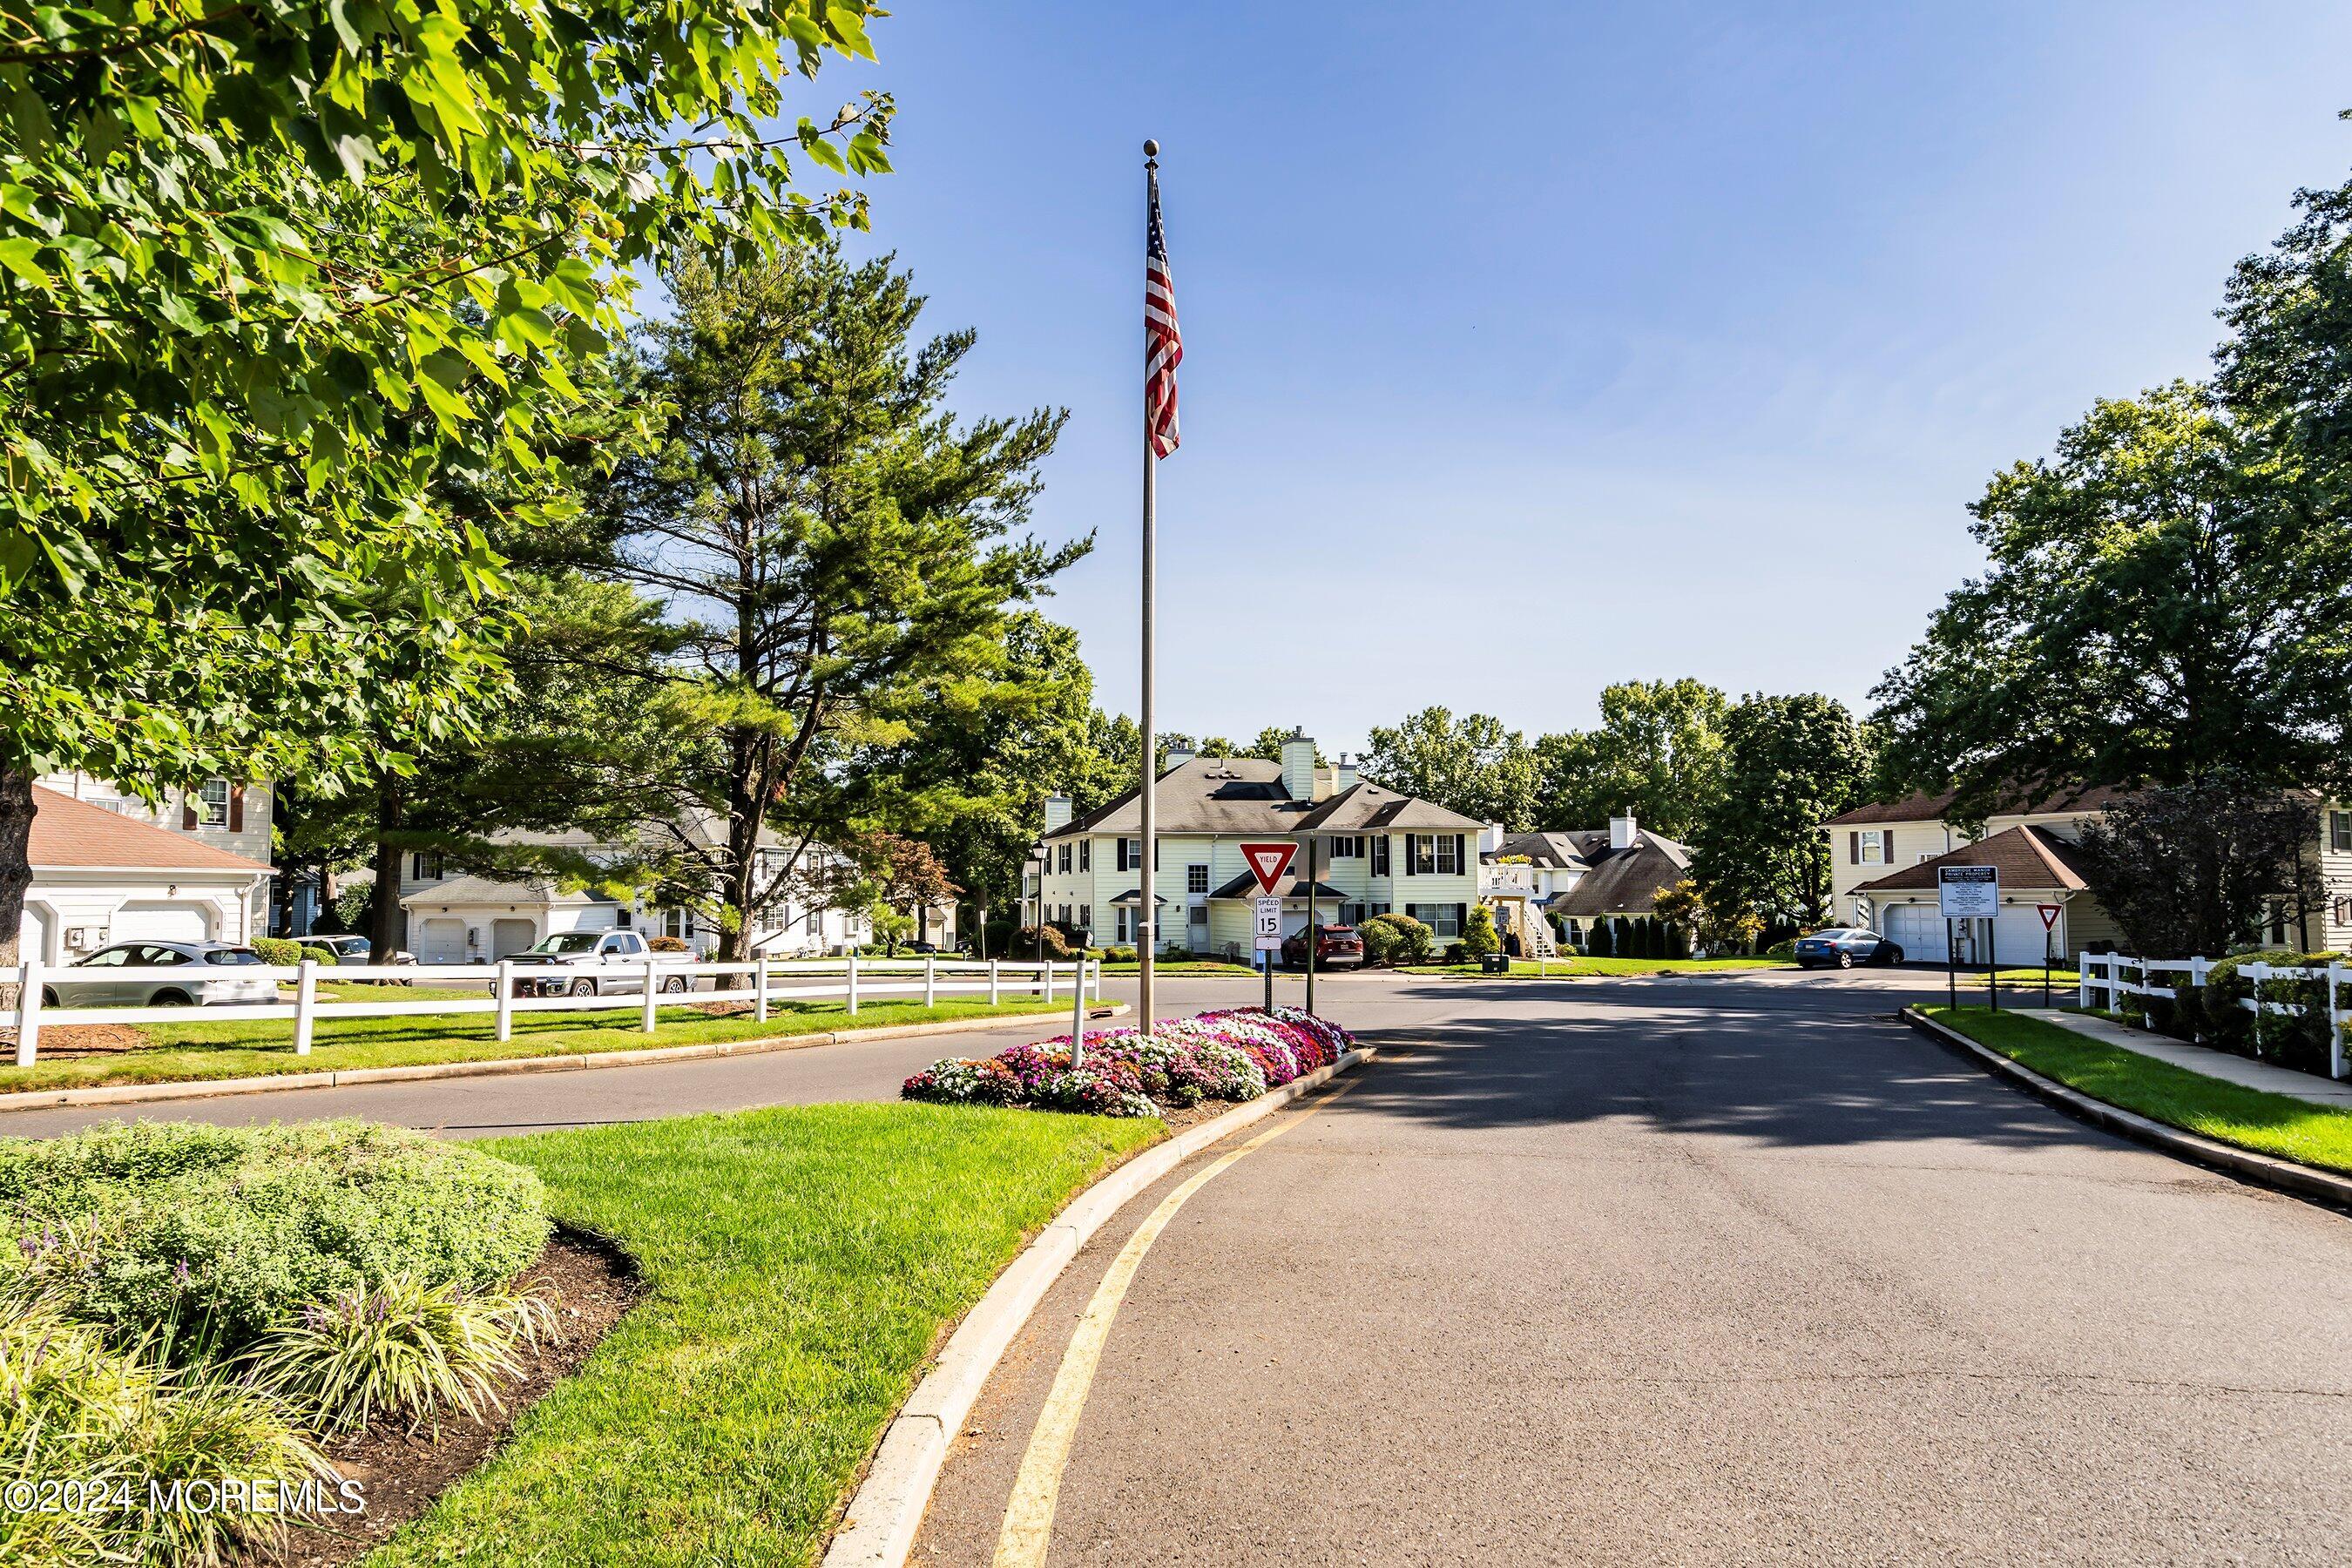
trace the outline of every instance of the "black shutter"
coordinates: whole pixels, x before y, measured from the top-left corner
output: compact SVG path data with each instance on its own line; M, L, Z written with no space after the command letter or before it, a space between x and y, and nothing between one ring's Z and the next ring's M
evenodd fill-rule
M1409 877L1416 874L1415 855L1415 837L1409 834L1403 837L1403 846L1402 850L1404 862L1403 874Z
M1464 872L1467 869L1465 857L1465 836L1457 833L1454 837L1454 846L1455 852L1455 867L1457 874Z
M1122 836L1118 839L1117 860L1116 870L1122 872L1128 869L1127 839Z
M1857 865L1861 864L1860 843L1860 832L1853 829L1850 833L1850 864Z

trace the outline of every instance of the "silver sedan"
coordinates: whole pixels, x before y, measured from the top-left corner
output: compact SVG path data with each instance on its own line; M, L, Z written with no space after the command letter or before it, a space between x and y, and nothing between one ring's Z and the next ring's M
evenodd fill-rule
M211 941L141 941L115 943L76 963L44 986L44 1005L67 1007L161 1006L276 1002L278 998L276 981L238 973L263 965L253 948ZM162 976L121 974L115 972L170 967L185 973Z

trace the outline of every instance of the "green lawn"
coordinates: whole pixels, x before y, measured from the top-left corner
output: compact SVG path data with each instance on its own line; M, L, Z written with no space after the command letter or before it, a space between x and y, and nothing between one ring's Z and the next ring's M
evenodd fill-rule
M1229 963L1222 960L1192 960L1163 961L1154 963L1154 974L1192 974L1254 975L1259 972L1251 965ZM1138 973L1139 963L1104 962L1100 966L1103 973L1110 975Z
M620 1241L645 1269L652 1289L581 1369L521 1416L509 1443L367 1560L373 1568L401 1564L810 1563L861 1463L919 1377L944 1327L964 1311L1035 1230L1101 1170L1165 1133L1157 1120L1115 1121L1027 1111L900 1104L795 1107L538 1135L481 1145L539 1172L558 1215Z
M1546 961L1513 959L1510 973L1513 976L1623 975L1790 967L1790 960L1758 956L1672 959L1576 956ZM1456 965L1433 964L1401 967L1400 973L1427 975L1479 975L1483 973L1475 963Z
M2038 968L2003 968L1998 976L2004 985L2041 984L2045 972ZM2049 971L2050 981L2053 987L2075 988L2079 982L2079 973L2071 967L2057 966ZM1964 986L1969 979L1969 973L1963 970L1961 980ZM1981 971L1976 976L1980 986L1982 982Z
M308 1071L545 1057L798 1035L953 1019L1028 1016L1066 1017L1068 1003L1047 1006L1033 997L991 1008L984 1001L947 1001L928 1008L919 1001L866 1002L853 1019L840 1003L775 1001L766 1024L749 1016L717 1017L686 1007L663 1007L653 1033L641 1031L635 1008L576 1012L516 1013L509 1042L497 1042L491 1014L323 1020L316 1026L312 1053L298 1058L291 1050L291 1024L274 1020L194 1021L142 1026L154 1048L117 1054L38 1059L30 1069L0 1065L0 1092L231 1078Z
M2079 1035L2046 1021L1971 1006L1954 1011L1938 1005L1921 1011L2032 1070L2113 1105L2217 1141L2333 1171L2352 1173L2352 1115L2227 1082Z

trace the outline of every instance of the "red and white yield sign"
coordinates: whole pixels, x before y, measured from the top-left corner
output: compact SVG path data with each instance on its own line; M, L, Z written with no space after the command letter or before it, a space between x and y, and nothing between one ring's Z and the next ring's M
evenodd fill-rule
M1244 843L1238 846L1263 894L1274 895L1278 883L1290 866L1297 851L1297 844L1290 842Z
M2061 905L2044 903L2037 905L2037 910L2046 931L2053 930L2062 909Z

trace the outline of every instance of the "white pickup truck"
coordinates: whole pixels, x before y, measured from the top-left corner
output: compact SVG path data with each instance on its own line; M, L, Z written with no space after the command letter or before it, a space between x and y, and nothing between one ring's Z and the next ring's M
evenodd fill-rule
M511 954L509 961L518 970L530 970L516 976L513 994L523 996L642 994L646 985L645 963L650 958L656 964L690 963L691 954L652 952L641 932L630 930L555 933L523 952ZM659 976L656 991L662 994L684 994L694 989L694 978L683 973Z

